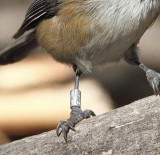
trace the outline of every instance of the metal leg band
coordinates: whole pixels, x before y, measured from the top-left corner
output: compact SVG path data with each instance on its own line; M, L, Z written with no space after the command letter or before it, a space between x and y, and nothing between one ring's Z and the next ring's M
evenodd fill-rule
M78 89L74 89L70 91L70 107L73 108L71 107L75 106L81 107L81 91Z

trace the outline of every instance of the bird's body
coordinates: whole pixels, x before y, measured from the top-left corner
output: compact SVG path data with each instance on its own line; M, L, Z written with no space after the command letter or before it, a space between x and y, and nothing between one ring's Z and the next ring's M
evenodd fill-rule
M120 60L124 55L124 54L133 44L137 44L141 37L148 28L154 21L157 17L160 12L160 1L158 0L93 0L63 0L58 7L59 10L54 17L41 21L37 28L37 35L38 41L42 47L43 47L57 60L63 63L71 64L75 64L83 72L90 72L92 68L92 65L99 65L111 62Z
M91 72L93 67L97 65L103 65L107 63L117 61L124 57L127 62L138 66L146 73L147 79L154 91L155 95L160 95L160 92L158 87L160 82L160 74L148 68L140 62L137 52L137 44L144 33L153 23L160 13L160 0L34 0L27 12L24 22L14 37L17 41L12 45L0 52L0 64L12 63L23 58L27 55L26 48L29 48L37 46L37 41L53 58L60 62L72 65L76 75L74 88L71 92L70 101L71 112L70 117L67 121L61 121L57 128L57 134L59 137L62 132L66 143L67 141L67 136L70 129L75 130L74 127L78 122L85 118L88 118L95 115L93 111L89 110L82 111L80 103L81 93L79 89L79 78L81 74ZM26 33L25 32L31 29L33 31Z

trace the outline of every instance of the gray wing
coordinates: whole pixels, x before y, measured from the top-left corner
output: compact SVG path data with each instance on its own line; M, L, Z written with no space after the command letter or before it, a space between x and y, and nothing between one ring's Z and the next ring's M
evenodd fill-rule
M34 0L30 6L28 10L23 23L22 24L22 25L16 34L13 36L15 39L21 36L26 31L36 27L40 21L44 20L45 19L53 17L58 12L58 8L57 7L59 3L58 0Z
M30 52L30 51L38 46L38 44L36 40L35 34L35 30L34 29L31 31L29 31L20 37L13 43L9 45L5 48L0 51L0 65L5 65L7 64L16 62L21 60L27 56Z
M25 19L22 25L18 31L14 36L15 40L16 38L15 42L10 45L4 49L0 51L0 65L3 65L16 62L26 57L32 49L38 46L36 39L35 34L36 27L40 21L55 16L58 11L57 7L59 3L58 0L34 0L30 7L29 8L25 17ZM32 29L33 30L29 31L28 30ZM27 31L29 32L25 33Z

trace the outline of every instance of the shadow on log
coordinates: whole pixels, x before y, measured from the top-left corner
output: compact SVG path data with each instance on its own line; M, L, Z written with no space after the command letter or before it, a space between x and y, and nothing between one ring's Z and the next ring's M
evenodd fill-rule
M0 155L89 155L87 154L94 155L156 155L160 154L160 97L151 96L138 101L132 103L128 105L117 109L112 111L81 122L76 127L76 132L70 132L68 137L69 139L67 145L62 137L58 138L56 135L55 131L52 131L20 140L4 145L0 147Z

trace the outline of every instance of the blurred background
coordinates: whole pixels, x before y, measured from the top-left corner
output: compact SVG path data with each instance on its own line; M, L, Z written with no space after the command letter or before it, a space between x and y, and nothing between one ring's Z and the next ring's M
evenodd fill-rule
M61 120L66 120L69 116L70 111L69 94L71 89L73 89L73 85L74 75L72 69L65 65L60 64L54 60L41 48L37 48L25 59L17 63L0 67L0 145L28 136L36 134L56 128L57 123ZM82 92L82 109L92 109L97 115L113 109L130 103L131 102L153 94L152 90L146 80L145 74L137 67L128 65L123 60L118 63L110 64L104 69L102 70L95 69L91 75L83 76L80 82L80 88ZM0 0L0 50L6 47L6 46L15 40L11 38L16 32L20 26L24 18L26 11L32 0ZM139 44L141 61L149 67L160 72L160 18L158 18L152 27L144 35Z

